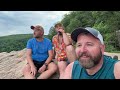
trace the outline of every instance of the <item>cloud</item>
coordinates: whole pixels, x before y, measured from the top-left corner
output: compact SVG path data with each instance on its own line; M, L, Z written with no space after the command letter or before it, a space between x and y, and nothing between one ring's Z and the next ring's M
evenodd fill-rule
M14 34L27 34L32 33L32 30L30 28L31 25L36 25L38 24L43 26L45 30L45 35L47 35L51 26L53 26L57 21L61 21L64 15L64 14L68 14L70 12L68 11L0 11L0 36L2 36Z

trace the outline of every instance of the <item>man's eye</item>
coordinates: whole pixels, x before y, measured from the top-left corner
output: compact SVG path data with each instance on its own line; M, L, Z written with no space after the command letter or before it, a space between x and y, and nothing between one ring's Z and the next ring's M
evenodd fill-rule
M77 45L76 46L76 47L80 47L82 45L79 44Z
M93 44L86 44L89 46L93 46Z

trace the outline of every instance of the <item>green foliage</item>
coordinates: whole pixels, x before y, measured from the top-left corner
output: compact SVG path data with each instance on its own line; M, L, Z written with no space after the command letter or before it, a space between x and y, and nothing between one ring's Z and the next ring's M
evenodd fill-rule
M79 20L75 19L71 19L70 23L66 28L66 32L67 32L71 33L72 31L73 30L80 25L80 24Z
M21 34L17 35L12 35L0 37L0 43L1 41L0 46L0 52L8 52L21 50L25 48L26 48L26 46L28 39L32 38L34 36L31 34Z
M105 51L108 52L118 51L114 48L114 46L107 44L106 47Z
M0 52L8 52L21 50L25 48L26 48L27 42L29 39L33 37L33 34L16 34L18 35L14 35L4 36L0 37ZM43 36L48 38L48 36L46 35Z
M61 21L63 24L65 28L65 31L69 33L71 33L75 28L82 27L86 27L88 26L93 27L99 30L102 34L103 35L106 47L106 51L120 51L120 45L117 38L116 37L116 31L119 30L120 30L120 11L73 11L69 14L65 14L62 20ZM51 28L48 36L51 38L55 35L54 31L53 27L52 30Z
M49 35L46 37L49 38L51 41L52 39L52 38L56 33L55 28L53 27L51 27L49 31Z
M120 51L120 40L117 40L120 38L117 38L116 33L117 30L120 30L120 11L73 11L69 14L65 14L63 18L60 22L63 23L66 32L71 33L75 28L82 27L89 27L87 26L93 27L100 31L102 34L104 38L104 40L106 47L106 51L110 52L119 51ZM15 50L15 51L20 50L25 48L28 40L29 39L33 37L32 34L21 34L19 35L13 35L0 37L0 52L9 52ZM56 34L55 29L54 27L51 27L49 31L49 34L44 37L46 37L52 40L52 37Z

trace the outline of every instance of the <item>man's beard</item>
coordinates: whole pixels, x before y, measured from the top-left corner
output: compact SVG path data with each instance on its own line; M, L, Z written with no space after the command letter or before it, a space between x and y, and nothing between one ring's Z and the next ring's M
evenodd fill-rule
M39 37L39 36L35 36L36 39L41 37Z
M80 53L78 61L79 59L80 63L82 66L83 67L87 69L89 69L97 65L100 61L102 57L102 53L100 49L100 52L94 56L93 56L89 53L86 52ZM90 59L81 59L82 56L86 56L88 58Z
M38 38L39 38L41 37L37 35L33 35L33 37L37 39Z

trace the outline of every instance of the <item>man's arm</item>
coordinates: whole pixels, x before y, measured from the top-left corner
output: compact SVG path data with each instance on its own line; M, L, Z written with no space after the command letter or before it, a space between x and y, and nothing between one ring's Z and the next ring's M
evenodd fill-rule
M49 50L48 52L49 56L46 61L45 63L48 65L52 60L53 58L53 50Z
M26 58L27 56L27 61L31 67L32 74L35 75L37 71L36 72L36 68L31 57L32 51L31 49L27 49Z
M47 67L47 66L51 61L53 57L53 50L49 50L49 52L48 50L49 56L45 62L42 67L39 68L38 72L40 73L44 72Z
M27 56L27 61L31 67L32 66L34 65L31 57L32 50L31 49L27 49L26 58Z
M115 79L120 79L120 61L119 61L115 64L114 69L114 73Z
M67 66L65 70L64 75L62 78L63 79L72 79L72 69L74 62L71 63Z

